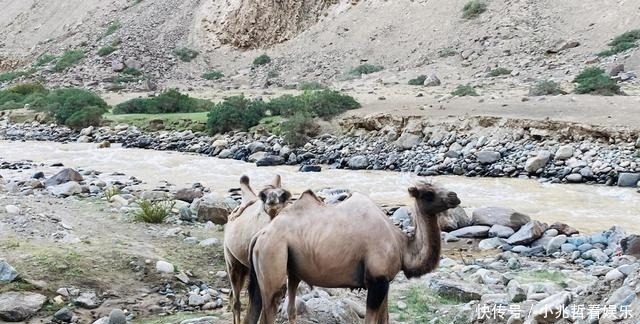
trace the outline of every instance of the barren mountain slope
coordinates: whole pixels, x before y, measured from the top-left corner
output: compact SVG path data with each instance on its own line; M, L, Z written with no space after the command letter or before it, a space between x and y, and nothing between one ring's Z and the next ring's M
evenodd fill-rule
M112 69L114 62L134 61L148 76L161 82L173 80L198 86L203 71L214 68L223 71L227 77L222 84L233 87L260 86L271 83L284 85L304 79L335 80L342 78L349 69L363 62L385 66L385 70L380 75L386 82L403 81L418 74L433 72L452 82L485 82L487 68L499 66L514 70L514 78L508 81L520 84L543 78L570 80L585 64L585 59L606 48L608 40L628 30L639 28L640 5L633 0L493 0L488 2L488 10L472 21L460 17L466 0L401 0L329 1L325 0L281 1L275 6L271 0L191 0L135 1L131 0L91 1L69 0L62 4L41 0L20 2L0 0L0 5L8 9L0 13L0 23L7 27L0 30L0 60L17 59L27 62L44 53L60 54L65 48L82 48L87 54L85 59L66 73L37 72L35 76L42 76L56 84L104 88L119 74ZM607 68L615 62L627 62L627 70L640 70L638 50L629 54L603 59L599 64ZM178 61L172 52L183 46L198 50L200 55L189 63ZM265 51L275 60L268 67L250 69L252 59ZM580 46L549 55L547 51L567 41L578 41ZM104 57L96 55L98 49L120 40L115 52ZM108 24L118 21L122 27L109 36L103 37ZM445 49L458 55L443 57L438 53ZM246 48L263 46L263 49L242 50L233 46Z

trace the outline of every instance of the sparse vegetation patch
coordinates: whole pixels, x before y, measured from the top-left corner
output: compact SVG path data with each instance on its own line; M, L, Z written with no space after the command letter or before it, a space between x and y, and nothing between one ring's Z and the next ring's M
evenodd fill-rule
M65 71L72 66L76 64L85 57L84 52L79 50L69 50L64 53L60 58L54 67L54 71L59 72Z
M174 89L170 89L155 97L151 98L141 98L133 99L117 105L113 110L113 114L147 114L170 113L179 113L200 112L209 110L214 104L207 100L193 98Z
M511 74L512 70L500 67L493 69L489 72L490 76L495 77L501 76L503 75L507 75Z
M468 2L467 2L463 8L463 18L467 19L471 19L476 18L481 14L487 10L487 6L485 2L478 0L472 0Z
M174 53L181 61L185 62L189 62L196 58L199 54L197 51L184 47L174 51Z
M566 93L560 88L559 84L553 81L549 80L541 80L532 85L529 90L529 95L532 96L557 95L564 94Z
M134 218L136 221L156 224L163 223L170 214L173 207L175 203L168 201L152 201L143 199L136 202L140 209L134 213Z
M216 80L221 78L225 76L224 75L222 72L216 70L212 70L212 71L207 72L202 75L202 78L208 80Z
M260 66L265 65L271 62L271 58L266 54L262 54L254 59L253 64L255 66Z
M350 75L356 76L360 76L365 74L369 74L381 71L384 69L382 66L369 64L363 64L356 67L349 72Z
M408 82L409 85L421 86L425 84L424 83L427 77L426 75L421 75L413 79L410 79Z
M111 35L121 28L121 23L117 21L114 21L110 23L105 31L105 32L104 36L108 36Z
M454 56L458 53L457 52L455 49L448 47L446 48L444 48L439 51L438 52L439 57L447 57Z
M454 96L464 97L465 96L478 96L478 94L473 86L469 85L459 85L451 94Z
M329 88L325 85L319 82L315 81L303 81L305 82L300 82L297 87L300 90L305 91L324 90Z
M38 58L34 64L34 65L38 67L43 66L55 60L56 58L56 56L48 54L43 54Z
M637 30L632 30L616 37L609 43L610 49L598 53L598 56L605 57L614 55L628 50L633 48L638 47L637 42L640 38L640 29L635 29Z
M585 68L574 80L576 84L575 92L579 94L591 94L607 96L617 95L621 95L623 94L618 84L602 69L595 67Z
M116 51L117 49L116 47L110 46L106 46L101 48L100 48L97 53L100 56L106 56Z
M301 146L305 144L312 138L319 134L320 128L318 124L314 122L313 118L310 113L303 111L295 113L295 114L281 124L281 134L287 143L295 147Z

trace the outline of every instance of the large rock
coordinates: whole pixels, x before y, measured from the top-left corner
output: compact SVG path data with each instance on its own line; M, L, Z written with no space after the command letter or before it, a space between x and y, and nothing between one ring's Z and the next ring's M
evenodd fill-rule
M458 281L447 279L434 278L429 281L429 288L441 296L448 298L452 298L464 302L469 302L475 300L480 300L482 296L482 291L480 286L461 281Z
M488 236L492 238L494 237L503 238L507 238L514 234L516 232L510 227L497 224L491 227L488 233Z
M504 244L505 243L503 239L498 237L494 237L492 238L484 239L479 242L478 247L481 250L486 250L495 249Z
M312 298L306 301L304 308L305 312L297 317L297 323L302 324L326 323L327 324L358 323L361 321L355 309L351 305L342 300L334 298L321 296L317 298Z
M623 254L629 255L633 256L637 258L640 258L640 236L635 234L629 236L622 239L620 243L621 245Z
M36 314L42 307L47 300L46 296L35 293L7 292L9 293L0 294L0 319L10 322L18 322L26 320Z
M438 218L438 222L440 227L442 231L450 232L458 229L472 225L471 218L468 216L463 208L459 206L455 208L448 211L447 214Z
M276 155L267 155L257 160L256 163L257 166L274 166L281 165L285 164L285 160L283 157Z
M228 215L237 207L238 203L234 199L222 197L214 194L209 194L193 202L197 205L197 217L199 221L204 222L210 221L216 224L224 225L227 221Z
M17 271L9 264L4 260L0 258L0 283L6 284L12 282L18 275Z
M59 185L65 183L72 181L80 182L84 180L80 173L70 168L66 168L61 171L55 175L45 181L45 185L46 187Z
M501 156L502 155L498 152L489 150L484 150L477 153L476 158L479 163L486 164L491 164L496 162L500 160Z
M575 234L579 234L579 231L572 227L567 224L559 222L556 222L550 226L550 229L554 229L558 231L561 234L563 234L569 237Z
M173 264L170 263L165 261L160 260L156 262L156 271L159 273L173 273L175 272L175 268Z
M406 150L410 149L419 144L422 142L422 136L420 135L405 132L396 140L395 144L398 148Z
M507 243L511 245L525 245L530 243L536 240L541 237L546 229L539 221L533 220L523 226L515 233L507 239Z
M526 215L509 208L495 207L483 207L474 210L472 216L472 220L475 225L488 225L486 226L500 225L510 227L517 231L522 226L531 221L530 217Z
M57 196L62 196L64 197L82 193L82 187L77 182L73 181L69 182L68 182L58 185L52 186L47 189L52 195Z
M109 324L127 324L127 321L125 313L120 309L114 309L110 312L109 317Z
M202 191L200 189L188 188L184 188L177 191L174 196L175 199L191 203L196 199L202 197L203 195Z
M82 292L79 296L74 299L74 305L75 305L82 308L89 309L94 309L100 306L101 302L95 292L91 291L85 291L87 292Z
M348 160L348 168L356 170L365 169L368 167L369 163L368 158L365 156L361 155L357 155L352 157Z
M557 160L565 160L570 158L573 156L574 150L573 146L567 145L563 145L565 146L562 146L557 150L554 158Z
M543 150L542 150L534 157L531 158L526 161L525 167L525 171L529 172L530 173L534 173L538 170L543 168L547 163L551 157L551 153L549 151Z
M618 180L617 185L620 187L628 187L633 188L637 186L637 184L640 180L640 173L620 173L618 177Z
M529 319L535 320L539 324L555 323L562 319L562 313L565 308L572 300L572 295L568 292L560 292L544 299L537 303L531 310Z
M456 237L467 238L484 238L488 237L488 232L490 228L489 226L474 225L476 226L470 226L458 229L449 233L451 235Z
M424 86L426 87L430 87L437 86L441 85L441 82L439 78L435 74L431 74L426 77L424 82L423 83Z

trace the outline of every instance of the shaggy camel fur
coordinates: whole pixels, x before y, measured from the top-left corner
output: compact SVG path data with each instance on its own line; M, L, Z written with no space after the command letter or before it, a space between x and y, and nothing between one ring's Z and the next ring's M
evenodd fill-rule
M241 323L241 312L240 293L249 271L249 248L252 237L272 220L290 201L291 195L287 190L282 189L280 176L276 176L272 184L261 191L258 196L251 190L248 176L242 176L240 182L242 193L242 203L230 216L224 232L224 256L230 281L232 285L230 302L235 324Z
M330 288L368 289L365 324L388 324L387 296L390 282L401 269L408 278L421 276L433 270L438 265L441 251L441 237L437 216L459 205L460 201L454 192L447 191L425 182L420 182L409 188L409 193L415 200L415 212L416 237L412 241L365 195L355 193L348 199L336 205L323 205L311 191L307 191L293 204L285 209L268 225L255 236L251 244L251 268L249 288L251 311L248 315L250 323L274 324L277 307L284 293L287 280L289 301L287 308L290 323L296 323L295 297L299 282L304 281L311 285Z

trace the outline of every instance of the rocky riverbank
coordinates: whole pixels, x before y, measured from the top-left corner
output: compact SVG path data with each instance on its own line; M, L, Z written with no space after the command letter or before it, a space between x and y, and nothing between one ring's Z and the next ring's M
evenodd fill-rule
M596 127L569 123L521 120L487 117L470 117L452 121L432 122L426 119L377 115L362 118L356 117L341 120L341 135L325 134L296 149L286 145L280 137L270 134L261 127L251 132L238 132L213 136L193 131L175 132L163 131L143 132L133 126L121 125L96 128L91 127L78 131L59 126L34 123L12 124L5 119L0 125L0 138L12 140L31 140L69 142L95 142L105 146L111 143L121 143L125 147L192 152L227 159L242 160L264 166L288 164L304 166L301 171L319 171L317 165L358 170L365 169L411 172L427 176L449 174L469 176L535 178L545 182L562 183L594 183L627 187L637 187L640 180L640 132L636 130L608 130Z
M3 161L0 166L3 176L0 192L0 230L10 241L0 240L0 245L14 247L7 261L0 262L0 278L6 286L0 294L0 316L7 321L23 320L32 316L54 323L111 323L111 317L119 319L114 324L152 316L185 315L194 312L200 323L225 322L228 288L223 267L180 262L175 254L152 258L142 255L130 256L120 272L136 281L136 293L110 282L107 289L85 282L87 273L75 268L74 261L87 245L102 249L111 246L109 242L123 240L120 244L142 250L149 241L195 256L208 264L222 262L219 231L239 197L234 189L228 196L214 195L198 184L182 189L165 183L151 190L143 190L138 187L143 181L123 174L105 174L95 170L73 170L57 164L52 171L40 172L45 167L35 162L15 162ZM490 207L474 209L470 216L460 207L439 221L443 231L444 248L439 270L417 281L408 281L400 274L392 284L391 313L397 323L406 323L420 316L457 323L521 323L525 320L543 322L544 313L563 314L578 323L593 323L596 317L603 323L615 316L616 322L633 323L640 309L638 280L640 276L640 239L615 226L605 231L583 234L566 224L544 224L512 209ZM311 323L319 318L325 323L357 323L363 315L364 297L362 293L350 293L334 289L307 290L302 288L300 302L301 323ZM21 255L35 253L28 247L38 241L75 249L71 257L58 256L67 271L79 271L77 276L66 277L59 271L40 278L29 267L57 267L61 264L37 263L32 258L25 263ZM161 225L131 223L131 214L137 210L140 199L172 202L171 214ZM73 205L88 205L100 198L99 209L111 211L111 216L100 215L98 228L76 223L78 219L96 213L94 206L87 214L75 214ZM394 223L412 235L411 209L400 206L384 206ZM120 267L111 259L107 264L92 254L91 261L101 265L95 276L107 276L109 267ZM319 192L330 201L336 202L346 197L344 188ZM103 242L93 230L110 233ZM142 242L126 238L138 236L143 236ZM167 322L193 323L188 320L171 320ZM48 209L38 208L43 201ZM127 228L138 228L134 234ZM20 314L11 311L20 308Z

